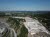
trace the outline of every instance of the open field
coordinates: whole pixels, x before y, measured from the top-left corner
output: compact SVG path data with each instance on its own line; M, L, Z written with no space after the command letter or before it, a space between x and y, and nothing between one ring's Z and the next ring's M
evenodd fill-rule
M50 12L47 12L45 13L45 12L44 13L39 12L39 13L35 13L30 11L29 13L28 12L24 12L22 11L22 12L19 12L19 13L17 12L17 13L15 12L15 13L12 13L10 12L10 13L7 12L8 13L4 12L4 13L0 13L0 21L1 23L4 23L6 28L7 27L11 32L10 34L12 35L10 37L33 37L34 36L34 37L37 37L37 36L42 36L41 34L45 34L43 36L45 37L45 36L49 37L50 36ZM36 33L38 33L36 34ZM34 35L33 34L34 34ZM37 35L38 34L38 35ZM13 35L13 36L12 36Z

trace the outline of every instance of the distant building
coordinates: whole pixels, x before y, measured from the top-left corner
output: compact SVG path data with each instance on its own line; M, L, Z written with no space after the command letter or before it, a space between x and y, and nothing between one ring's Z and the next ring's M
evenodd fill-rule
M5 13L5 15L11 15L11 13Z

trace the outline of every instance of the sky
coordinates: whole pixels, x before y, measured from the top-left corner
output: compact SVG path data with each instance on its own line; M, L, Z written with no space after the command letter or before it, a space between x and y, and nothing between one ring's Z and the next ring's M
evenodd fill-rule
M0 0L0 11L50 11L50 0Z

